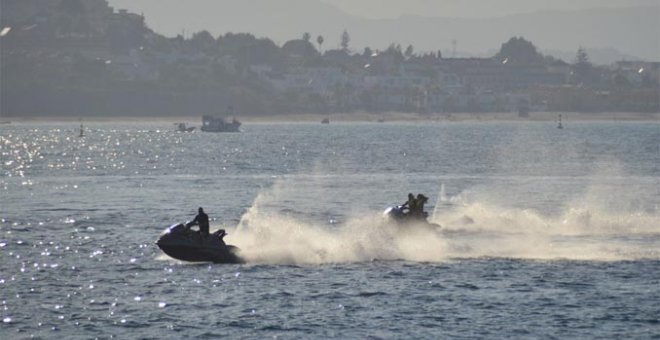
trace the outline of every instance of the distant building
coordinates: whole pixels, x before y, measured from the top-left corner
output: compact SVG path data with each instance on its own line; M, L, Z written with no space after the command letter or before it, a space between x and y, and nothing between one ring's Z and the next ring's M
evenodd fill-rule
M292 69L276 78L269 78L269 82L276 88L284 92L289 91L315 93L319 94L323 97L329 97L334 93L338 86L349 83L349 77L344 74L339 68L333 67L297 67Z
M452 74L457 76L461 81L462 85L471 89L477 92L487 91L506 92L515 91L535 85L560 85L565 83L570 71L567 67L548 67L543 65L533 66L510 65L499 61L493 58L451 58L447 59L442 59L439 63L439 68L443 70L445 74Z
M660 82L660 62L630 61L620 61L616 63L614 71L621 75L634 86L653 85L657 86Z

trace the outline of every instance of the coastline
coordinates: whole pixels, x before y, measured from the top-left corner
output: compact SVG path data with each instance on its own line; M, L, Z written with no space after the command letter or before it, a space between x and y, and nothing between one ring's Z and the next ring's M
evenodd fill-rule
M519 117L517 113L508 112L492 113L430 113L426 114L398 112L388 112L378 113L359 112L353 113L311 114L288 114L273 116L254 116L238 117L242 122L319 122L326 117L331 122L493 122L514 121L519 122L556 121L560 113L563 120L570 121L660 121L660 113L617 112L613 113L547 112L531 112L528 117Z
M322 114L314 113L286 114L263 116L241 115L237 113L236 118L244 123L320 123L322 119L327 118L331 122L357 123L362 122L495 122L533 122L556 121L560 113L564 121L584 122L593 121L639 121L660 122L660 113L620 112L549 112L531 112L528 117L519 117L517 113L510 112L480 113L428 113L390 112L375 113L363 112ZM98 123L119 121L126 122L158 122L173 123L184 122L190 124L201 123L201 117L187 116L103 116L83 117L82 122L94 122ZM3 121L14 123L45 122L80 122L82 117L60 116L45 117L41 116L31 116L27 117L3 117Z

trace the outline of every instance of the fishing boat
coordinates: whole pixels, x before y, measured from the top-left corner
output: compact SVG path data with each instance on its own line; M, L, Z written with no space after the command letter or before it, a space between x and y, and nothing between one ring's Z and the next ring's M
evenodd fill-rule
M201 130L205 132L240 132L239 127L240 129L241 123L234 118L230 121L226 121L225 117L216 116L204 115L202 121L202 125Z
M204 115L202 118L202 123L201 130L205 132L240 132L241 121L240 123L234 116L231 121L228 121L225 116L220 116ZM233 107L229 106L226 116L233 116Z

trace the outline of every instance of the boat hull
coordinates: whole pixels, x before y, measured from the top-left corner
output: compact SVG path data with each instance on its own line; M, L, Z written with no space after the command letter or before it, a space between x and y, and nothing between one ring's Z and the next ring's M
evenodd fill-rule
M155 244L166 254L171 257L178 260L192 262L234 263L234 264L245 262L238 254L240 248L230 245L226 245L215 233L205 237L196 232L184 227L182 223L168 227Z
M391 207L385 210L384 215L388 220L405 230L412 231L429 231L436 232L441 229L441 225L427 221L426 217L416 217L403 213L403 206L394 206L396 207Z
M240 128L241 124L238 120L234 119L230 122L226 121L224 117L215 116L207 115L202 116L202 125L200 130L204 132L240 132Z
M240 132L240 124L233 125L229 124L227 126L221 127L210 127L202 126L200 129L205 132Z

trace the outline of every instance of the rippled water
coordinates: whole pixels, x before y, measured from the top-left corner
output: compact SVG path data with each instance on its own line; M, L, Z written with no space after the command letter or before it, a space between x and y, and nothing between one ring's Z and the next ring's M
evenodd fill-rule
M190 337L375 338L655 338L660 336L660 139L659 123L571 123L562 131L547 123L246 124L240 134L177 133L169 123L89 123L82 139L73 123L26 123L0 126L0 338L186 338ZM247 265L185 264L167 258L153 243L165 226L192 218L199 205L212 217L212 228L228 228L227 242L241 247ZM442 233L403 233L382 222L381 213L388 206L403 202L408 192L424 192L430 199L431 219L444 227Z

